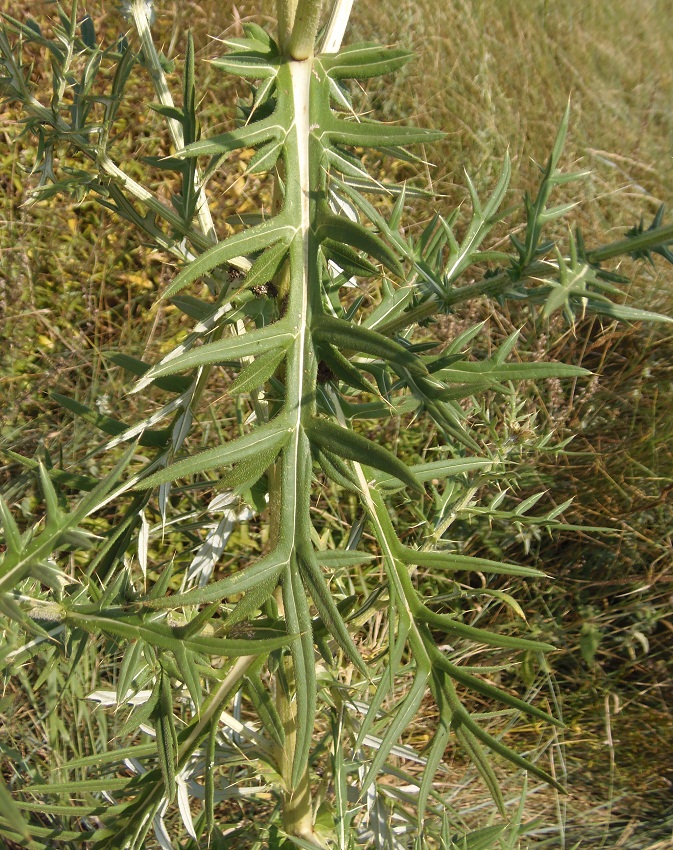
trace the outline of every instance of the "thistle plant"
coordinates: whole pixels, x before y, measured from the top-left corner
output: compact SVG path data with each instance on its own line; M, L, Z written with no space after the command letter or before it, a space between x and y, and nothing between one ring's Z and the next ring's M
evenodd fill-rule
M91 647L114 663L114 680L89 695L109 717L115 740L59 765L52 777L29 776L17 767L7 788L0 785L0 836L26 847L138 848L147 846L184 847L454 847L449 810L432 785L449 743L456 742L479 771L502 818L464 846L513 846L522 812L509 824L493 756L561 788L545 767L510 748L471 709L473 694L504 713L562 726L546 708L492 682L497 667L469 667L456 647L468 643L536 658L553 646L506 630L469 624L443 601L424 595L419 570L458 578L480 573L488 596L491 577L540 578L536 569L466 555L446 537L453 517L446 484L500 469L469 417L485 390L511 396L515 382L583 377L586 370L563 364L515 360L516 334L485 360L471 355L482 326L445 341L433 334L435 318L476 297L526 301L547 316L561 309L570 321L588 311L628 320L662 318L616 302L623 278L600 265L623 254L670 256L673 229L658 218L611 245L588 250L579 230L562 246L546 239L547 225L570 212L570 205L548 206L553 188L580 176L559 170L569 114L565 114L537 195L523 201L524 235L511 237L511 253L481 249L493 226L518 211L502 210L510 175L508 161L485 204L467 178L473 212L466 223L435 214L424 229L405 229L406 209L425 194L408 186L383 184L368 175L363 152L371 150L407 161L441 135L433 130L383 124L357 113L351 83L396 73L411 57L406 50L366 43L341 47L351 4L337 0L329 10L314 0L278 0L278 35L249 23L212 63L217 73L244 77L252 91L238 126L218 135L200 132L192 37L186 37L180 99L152 39L152 8L145 0L127 0L122 8L132 32L113 46L100 45L91 19L75 0L46 37L37 23L7 17L0 38L3 93L23 108L24 134L38 139L36 200L62 192L94 199L177 260L181 269L158 299L171 302L194 323L190 334L154 365L118 353L109 356L137 379L131 392L164 396L156 411L138 423L123 422L55 393L62 406L102 431L109 472L100 480L52 464L47 456L10 457L38 478L46 515L22 529L6 500L0 500L5 549L0 565L0 601L7 646L2 656L5 680L25 681L20 667L41 649L71 673ZM129 175L112 154L116 123L128 81L135 71L148 74L174 149L145 160L146 168L171 172L181 187L169 206ZM273 208L224 238L207 205L207 183L242 149L253 150L247 172L266 175L273 184ZM245 410L240 432L198 452L188 438L208 401L209 380L222 366L236 373L227 390ZM409 463L384 444L385 425L394 420L430 424L437 439L430 460ZM219 570L231 529L255 514L265 526L265 551L258 557L239 552L232 567ZM329 548L315 515L316 500L325 489L352 507L352 523ZM49 105L37 97L21 52L27 42L48 51L53 75ZM429 700L437 720L422 754L401 743L407 726ZM220 814L229 799L249 808L253 822L227 831ZM374 655L363 653L364 639L377 617L385 621L385 636ZM393 518L407 509L427 518L415 531ZM407 773L394 759L412 752L422 772ZM90 517L113 515L102 537L92 534ZM185 508L186 494L212 493L196 512ZM533 518L538 525L559 526L561 510ZM113 67L111 89L102 96L102 70ZM194 557L176 557L177 540L187 541ZM365 570L381 574L375 589L360 580ZM535 499L511 517L523 524ZM413 790L396 793L391 776Z

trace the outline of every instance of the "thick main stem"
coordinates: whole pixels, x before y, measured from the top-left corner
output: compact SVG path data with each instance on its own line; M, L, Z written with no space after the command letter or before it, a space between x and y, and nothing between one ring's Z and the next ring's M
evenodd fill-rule
M302 515L305 509L305 490L310 487L310 460L307 466L307 443L304 431L305 418L311 415L314 404L316 366L310 338L311 295L315 285L311 273L311 219L312 215L309 98L311 79L312 59L288 63L294 121L292 131L288 134L285 157L286 177L285 204L299 212L297 229L290 248L290 288L287 310L297 334L287 360L285 409L289 417L292 434L282 459L279 485L272 496L280 502L271 508L279 517L280 528L294 549L301 535ZM297 730L299 706L295 685L295 665L300 657L287 657L283 674L278 676L276 683L277 707L285 728L285 744L278 752L280 772L286 785L283 802L283 826L288 833L317 843L313 828L307 751L300 751ZM285 612L289 627L294 618L295 606L291 601L297 585L292 572L297 569L295 555L284 576ZM312 652L312 647L303 646L302 653Z
M295 337L286 361L286 394L284 407L292 434L272 477L270 504L276 543L291 553L283 575L282 595L277 596L290 632L301 634L275 677L276 706L285 731L284 745L277 750L277 766L285 785L282 802L282 821L285 832L319 847L326 846L314 829L309 765L308 728L314 723L316 691L313 642L310 617L305 600L299 605L298 597L305 593L299 573L299 544L308 539L310 524L311 454L305 427L315 414L317 366L311 335L311 315L321 311L320 278L314 220L321 181L320 152L312 148L310 106L314 47L322 3L317 0L278 0L280 45L288 61L279 73L278 88L290 96L293 121L286 138L284 153L284 206L296 213L296 229L289 251L290 274L287 313L292 321Z

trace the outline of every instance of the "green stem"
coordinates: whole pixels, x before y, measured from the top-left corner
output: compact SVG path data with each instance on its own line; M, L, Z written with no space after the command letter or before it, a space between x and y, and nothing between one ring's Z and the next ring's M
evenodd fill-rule
M279 43L283 51L287 56L289 43L291 36L295 18L297 5L298 0L277 0L277 11L278 25Z
M287 46L287 53L290 58L297 61L303 61L312 56L318 29L322 7L322 0L298 0L296 7L291 33Z
M463 302L481 296L494 296L500 294L516 283L524 279L538 275L549 268L548 264L537 262L526 268L517 281L513 281L508 271L503 271L492 277L484 279L474 284L452 289L441 301L433 294L420 304L391 321L377 325L376 330L380 333L390 336L404 329L420 322L436 314L440 308L446 309Z
M650 250L673 240L673 224L668 224L645 232L639 235L619 240L587 253L587 260L591 263L597 263L623 255Z
M282 817L284 830L290 835L302 837L315 841L311 800L310 778L308 769L302 771L299 782L293 783L292 775L297 741L297 725L296 702L293 698L294 682L293 662L290 656L285 659L284 681L276 681L276 704L285 734L284 746L277 751L278 767L286 788L283 798Z
M303 424L314 414L317 365L310 332L312 310L319 308L320 291L312 223L316 213L312 191L319 173L311 153L309 107L313 62L309 59L285 64L279 76L279 88L289 93L294 121L286 138L284 160L286 174L284 205L296 212L296 231L290 246L287 315L291 319L295 337L286 361L286 394L284 408L292 429L290 439L273 471L269 494L273 536L293 547L306 536L309 522L307 495L311 487L310 451ZM277 751L278 770L284 780L282 803L283 826L287 833L319 846L320 842L314 831L308 753L299 750L299 734L306 741L305 729L298 730L298 722L313 723L312 714L299 719L295 682L297 662L302 663L294 654L285 658L282 670L276 676L274 685L277 708L285 729L285 745ZM297 567L288 565L282 596L276 595L280 606L287 595L286 620L294 618L292 597L296 590L289 573Z

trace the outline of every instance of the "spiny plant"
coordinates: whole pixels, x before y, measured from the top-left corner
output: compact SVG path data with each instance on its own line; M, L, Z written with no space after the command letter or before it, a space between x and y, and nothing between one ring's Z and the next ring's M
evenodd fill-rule
M54 777L31 776L19 760L0 786L0 836L24 847L141 848L152 831L163 848L215 846L430 848L516 846L523 810L509 822L492 754L560 788L543 766L513 750L470 707L470 692L504 713L562 726L558 718L491 681L503 667L470 666L447 640L535 655L554 648L542 642L465 622L460 609L423 595L419 570L446 575L541 577L536 569L469 556L446 537L456 508L446 492L465 475L503 472L496 456L489 454L470 418L484 390L513 394L512 382L584 376L574 365L514 360L516 333L486 359L471 354L480 324L448 341L433 336L433 320L464 302L485 295L542 305L542 314L595 312L627 320L662 318L615 302L623 279L600 264L623 254L670 256L673 228L658 219L613 244L588 251L578 230L566 249L545 237L547 227L573 205L548 206L552 189L578 177L558 170L569 114L564 118L536 197L525 197L523 236L511 236L512 253L481 249L491 229L513 210L501 210L509 183L509 162L485 204L467 178L473 212L464 226L437 214L420 230L404 228L405 210L421 190L378 182L367 173L364 150L413 161L409 148L438 139L436 131L383 124L357 113L350 83L394 73L411 58L405 50L366 43L340 47L352 3L337 0L323 29L321 2L278 0L278 38L248 22L213 68L251 82L237 128L201 139L192 38L186 35L181 106L174 103L165 62L152 41L152 3L128 0L121 7L136 36L100 46L93 22L73 1L45 35L37 22L6 16L0 39L3 95L22 109L23 135L37 139L35 200L61 193L91 198L138 228L143 238L177 258L182 268L160 297L195 322L192 331L155 365L118 353L109 357L138 379L134 393L165 393L163 403L145 420L129 424L55 393L61 405L105 433L109 472L101 480L54 465L48 454L8 456L38 478L46 515L21 529L6 500L0 500L5 549L0 562L0 605L6 642L2 654L5 682L35 695L22 668L39 654L48 669L66 669L65 690L88 651L114 666L114 679L89 696L111 711L112 741L93 735L89 753L57 763ZM168 206L113 159L114 141L125 89L135 70L148 72L174 151L145 159L146 167L171 172L180 187ZM221 240L207 202L206 185L242 149L254 150L246 168L273 181L273 207ZM478 769L504 820L456 840L447 803L432 784L453 738ZM239 433L199 452L187 440L208 400L208 383L221 366L237 373L227 390L246 410ZM266 553L257 559L238 550L233 568L217 572L232 526L255 513L266 518ZM409 464L386 445L384 425L394 418L437 435L429 459ZM322 536L314 508L325 489L353 507L353 523L337 536ZM22 53L28 43L50 55L52 92L47 106L38 98ZM433 702L436 722L423 754L400 743L407 727L427 699ZM252 820L225 829L227 800L241 800ZM386 630L374 653L364 654L365 637L382 616ZM533 522L558 527L563 506ZM419 775L395 763L400 754L423 765ZM216 496L193 510L193 494L201 489ZM399 518L409 508L424 520L414 528ZM522 524L536 497L511 514ZM93 515L105 518L103 535L92 534ZM118 724L117 712L130 704L132 711ZM224 519L212 525L207 515L221 511ZM498 596L484 577L484 595Z

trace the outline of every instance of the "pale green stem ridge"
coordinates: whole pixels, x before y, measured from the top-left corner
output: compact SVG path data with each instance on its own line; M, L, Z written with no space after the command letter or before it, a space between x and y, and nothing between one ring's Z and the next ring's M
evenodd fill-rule
M354 0L335 0L331 15L321 49L320 53L335 53L339 51L347 26L353 6Z

